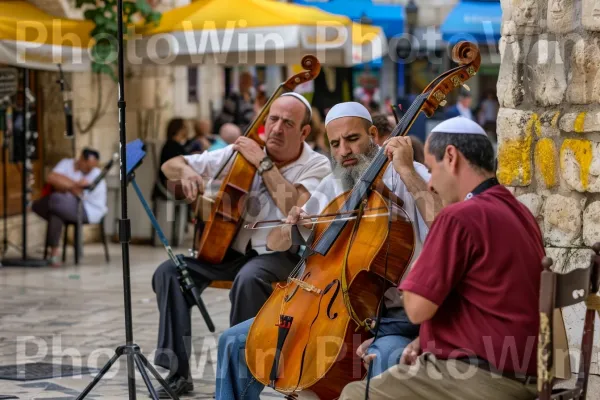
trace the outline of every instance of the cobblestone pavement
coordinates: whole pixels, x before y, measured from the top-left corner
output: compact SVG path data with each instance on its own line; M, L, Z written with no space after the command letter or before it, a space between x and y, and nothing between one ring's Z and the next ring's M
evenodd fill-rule
M27 361L39 361L100 369L113 354L116 347L125 343L124 303L121 255L121 246L111 245L111 264L105 264L102 246L86 245L84 259L76 268L68 258L65 266L58 268L0 268L0 365L21 364ZM155 267L167 257L163 249L144 246L130 246L133 329L134 342L139 345L143 354L152 362L157 339L158 315L151 279ZM208 288L203 296L216 328L216 332L209 333L197 308L193 309L193 344L195 353L191 360L193 368L194 396L185 396L189 399L213 399L216 364L216 348L219 334L228 327L229 301L227 290ZM21 399L74 399L92 379L92 374L74 377L29 381L0 380L0 395L13 395ZM128 399L126 358L122 356L86 399ZM149 398L141 376L136 370L137 398ZM283 398L279 394L266 390L263 398ZM167 371L159 367L158 370L164 377Z
M86 245L84 259L78 267L72 265L70 260L61 268L0 268L0 366L41 361L100 369L114 353L116 347L125 343L121 249L120 245L110 245L111 263L106 265L101 245ZM130 246L133 328L134 342L140 346L143 354L152 362L156 343L158 313L151 285L151 278L155 267L167 257L163 249L144 246ZM194 354L191 360L195 388L193 396L185 396L186 399L213 399L216 362L216 346L220 333L228 327L229 301L227 290L209 288L202 296L217 328L215 333L209 333L197 308L193 309L193 337ZM30 381L0 380L0 395L13 395L20 399L48 399L61 400L74 399L94 377L89 374L79 376ZM126 361L123 356L109 371L105 377L86 398L90 399L128 399ZM137 398L148 398L146 389L140 375L136 370ZM588 399L600 399L596 375L588 394ZM282 399L282 395L270 390L264 390L262 399ZM162 375L166 374L165 369L157 368Z

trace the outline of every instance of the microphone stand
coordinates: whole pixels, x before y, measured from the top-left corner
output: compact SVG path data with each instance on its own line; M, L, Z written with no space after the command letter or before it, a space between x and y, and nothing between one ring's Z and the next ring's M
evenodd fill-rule
M37 133L30 132L29 117L30 112L29 110L30 102L27 93L29 89L29 69L24 68L23 73L24 77L23 94L23 125L24 129L21 140L22 154L22 169L21 173L22 181L22 259L11 259L3 258L1 262L2 266L29 267L41 267L49 265L49 261L29 258L27 252L27 209L29 205L29 199L31 191L29 187L29 175L32 171L32 166L30 158L30 152L33 152L28 143L30 134L35 140Z
M69 92L65 92L65 85L67 85L62 68L61 63L57 64L59 70L60 78L56 82L60 85L61 91L63 95L63 108L64 108L66 128L65 137L72 140L72 146L73 158L77 158L76 149L76 145L74 132L72 111L71 100L69 97L71 91L69 87Z
M9 242L8 237L8 186L7 182L8 178L8 160L9 144L11 133L9 129L10 124L7 122L12 119L12 106L10 104L6 107L0 106L0 118L2 118L2 124L0 124L0 128L3 132L2 158L3 172L3 183L2 187L3 199L3 241L2 256L6 255L10 245L20 251L19 247Z
M126 104L124 90L124 58L123 35L123 0L117 0L118 38L118 82L119 96L118 100L120 143L120 172L121 194L121 218L119 222L119 239L122 245L122 256L125 324L126 344L117 347L114 355L104 366L99 373L77 398L77 400L83 399L94 387L122 354L127 357L128 391L130 400L136 400L135 372L134 363L138 370L152 398L158 400L158 396L145 369L149 370L172 398L178 400L178 397L156 370L152 366L141 352L140 348L133 340L131 293L130 276L129 244L131 235L130 223L127 212L127 194L128 174L125 111Z

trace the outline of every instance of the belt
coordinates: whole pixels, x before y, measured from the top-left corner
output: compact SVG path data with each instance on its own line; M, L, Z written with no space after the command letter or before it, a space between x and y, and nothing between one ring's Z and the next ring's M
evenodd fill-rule
M477 357L460 357L456 359L456 360L472 365L490 372L498 374L506 378L516 381L525 385L533 384L537 384L537 377L535 376L522 374L511 371L500 371L491 365L487 360Z

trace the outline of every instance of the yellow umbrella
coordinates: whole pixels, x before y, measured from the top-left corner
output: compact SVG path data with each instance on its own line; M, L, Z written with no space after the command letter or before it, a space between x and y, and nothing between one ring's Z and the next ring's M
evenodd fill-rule
M91 69L91 60L90 53L93 41L90 35L94 25L89 21L81 21L57 18L45 13L26 1L9 1L1 1L0 14L0 63L35 69L57 70L57 63L62 64L63 69L67 71L82 71Z
M137 57L160 64L190 64L215 63L232 65L241 64L286 64L297 63L307 52L316 55L322 64L347 66L381 57L387 52L385 36L380 28L355 24L347 17L324 12L315 7L309 7L268 0L201 0L163 13L160 24L142 31L142 39L133 41Z

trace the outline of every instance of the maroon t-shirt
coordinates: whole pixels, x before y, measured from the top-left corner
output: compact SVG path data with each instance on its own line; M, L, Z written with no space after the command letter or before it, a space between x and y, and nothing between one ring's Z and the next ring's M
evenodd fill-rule
M532 214L504 187L497 185L470 199L444 208L432 225L419 257L399 289L412 292L424 297L439 306L433 318L422 323L420 329L420 341L423 352L433 352L440 360L474 354L485 359L501 371L514 371L536 376L536 354L539 319L538 303L540 286L541 262L545 254L541 232Z

